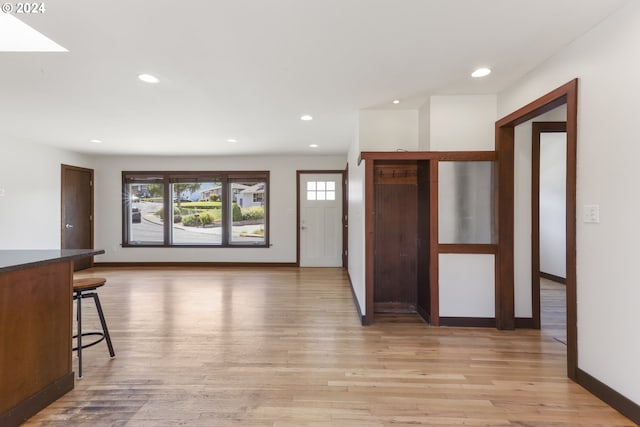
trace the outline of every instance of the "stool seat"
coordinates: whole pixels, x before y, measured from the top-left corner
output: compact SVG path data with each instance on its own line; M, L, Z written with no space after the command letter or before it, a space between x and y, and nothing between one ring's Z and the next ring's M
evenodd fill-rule
M73 290L76 291L92 290L102 286L106 284L106 279L97 277L89 277L85 278L79 278L73 280Z
M109 333L100 302L96 289L105 285L107 279L99 277L88 277L84 278L74 278L73 283L73 298L77 303L76 307L77 309L76 317L77 321L77 334L72 337L77 340L77 346L72 348L73 351L77 351L78 359L78 378L82 378L82 350L95 345L104 340L106 341L110 356L115 358L115 354ZM83 332L82 327L82 306L81 301L86 298L93 298L103 332ZM89 343L83 343L83 337L94 336L99 338Z

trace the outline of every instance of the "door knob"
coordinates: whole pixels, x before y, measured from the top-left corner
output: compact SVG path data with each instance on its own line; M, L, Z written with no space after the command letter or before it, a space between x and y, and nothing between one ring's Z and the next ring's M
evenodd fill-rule
M66 224L65 227L66 229L70 229L74 227L72 224Z

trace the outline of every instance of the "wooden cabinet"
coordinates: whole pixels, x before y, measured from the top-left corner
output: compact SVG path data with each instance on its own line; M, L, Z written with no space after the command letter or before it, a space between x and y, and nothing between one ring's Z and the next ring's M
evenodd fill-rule
M73 388L74 380L71 364L72 342L72 299L73 259L99 254L104 251L82 250L20 251L4 251L0 252L0 426L16 426Z

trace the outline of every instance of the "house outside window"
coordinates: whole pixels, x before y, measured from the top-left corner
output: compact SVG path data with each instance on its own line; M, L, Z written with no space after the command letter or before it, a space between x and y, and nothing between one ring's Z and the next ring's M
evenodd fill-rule
M134 172L124 171L123 176L123 247L268 247L268 193L269 171L247 172Z

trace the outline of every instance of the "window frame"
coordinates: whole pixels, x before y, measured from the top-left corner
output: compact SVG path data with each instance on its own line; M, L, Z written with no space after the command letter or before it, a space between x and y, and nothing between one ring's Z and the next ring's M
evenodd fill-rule
M121 202L122 220L122 247L133 248L156 248L160 247L175 248L266 248L270 247L270 220L270 171L122 171L122 198ZM172 221L163 221L163 242L140 242L132 243L129 238L130 232L131 214L129 188L130 184L143 183L154 183L163 184L163 218L171 218L173 206L173 196L170 185L183 182L195 183L200 182L220 182L222 187L222 225L222 242L218 244L198 244L194 243L178 244L172 243ZM264 241L260 243L244 243L232 242L229 234L232 229L233 222L229 210L231 199L229 192L230 183L240 180L252 180L265 183L264 196Z

